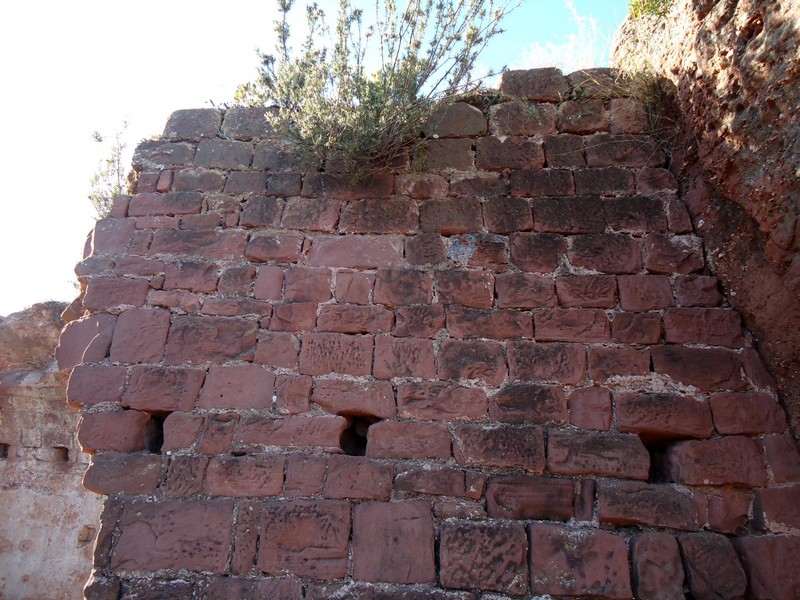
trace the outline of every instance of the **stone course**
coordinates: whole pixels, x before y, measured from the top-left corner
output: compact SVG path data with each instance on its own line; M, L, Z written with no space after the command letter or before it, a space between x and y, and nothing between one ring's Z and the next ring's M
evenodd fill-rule
M636 125L641 106L605 100L615 92L605 71L595 72L593 93L574 91L576 78L548 69L505 73L501 101L486 113L459 103L441 118L440 131L414 164L426 170L384 175L355 184L342 175L301 171L261 122L255 108L175 112L161 140L144 142L136 152L137 194L117 199L112 215L98 224L80 272L85 313L63 331L58 353L61 369L72 370L68 401L84 411L79 440L93 456L86 484L110 496L103 517L87 598L477 598L579 597L608 599L706 597L796 598L800 588L783 553L798 546L800 459L774 388L736 312L727 305L656 144Z

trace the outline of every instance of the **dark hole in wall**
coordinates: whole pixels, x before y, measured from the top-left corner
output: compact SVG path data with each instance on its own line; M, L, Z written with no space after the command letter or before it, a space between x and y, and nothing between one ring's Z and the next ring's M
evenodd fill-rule
M4 460L8 458L9 452L9 445L4 443L0 443L0 460Z
M366 452L368 428L380 419L366 416L350 416L348 426L341 435L340 440L340 446L346 455L357 456L364 456Z
M160 454L164 439L164 423L168 414L152 414L147 439L147 445L149 453Z
M69 458L69 448L57 446L53 448L53 462L68 462Z
M643 440L644 443L650 457L650 469L648 475L648 483L664 483L669 481L667 466L667 452L669 448L669 443L665 441L651 441Z

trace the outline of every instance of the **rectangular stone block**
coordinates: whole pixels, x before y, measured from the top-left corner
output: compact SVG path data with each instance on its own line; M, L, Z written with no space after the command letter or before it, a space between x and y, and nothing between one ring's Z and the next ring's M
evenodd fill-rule
M337 373L353 375L370 375L372 370L373 337L326 333L309 333L302 336L302 345L299 359L300 363L300 372L309 375L325 375L331 373Z
M569 475L591 475L645 480L648 476L650 467L650 457L645 447L637 436L629 434L559 430L549 430L548 435L548 455L547 466L551 473Z
M509 343L507 350L509 363L509 373L511 381L534 381L551 382L574 385L581 383L586 377L586 348L582 344L566 343L542 343L521 341Z
M521 469L531 473L543 473L545 461L543 432L540 427L525 425L521 426L501 425L457 425L454 430L453 451L457 463L461 466L514 468Z
M696 505L692 495L679 491L668 485L650 484L628 481L609 481L599 481L597 492L600 522L616 525L632 525L693 531L699 529Z
M265 456L227 456L213 457L209 462L205 484L207 493L211 496L242 497L259 497L280 495L283 489L284 465L283 457Z
M487 410L486 392L479 388L464 387L443 382L431 381L416 382L402 383L397 386L397 405L398 415L402 418L449 421L454 420L467 420L478 419L484 416Z
M571 479L544 477L516 476L491 477L486 488L487 511L491 518L525 520L532 519L566 521L573 516L574 483Z

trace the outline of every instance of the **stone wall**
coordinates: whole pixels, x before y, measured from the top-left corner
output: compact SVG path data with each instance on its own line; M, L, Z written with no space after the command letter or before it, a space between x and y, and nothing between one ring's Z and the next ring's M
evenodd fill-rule
M0 319L0 502L0 597L17 599L48 598L76 599L82 596L82 588L92 568L92 548L99 522L102 497L83 488L81 482L89 457L81 452L77 441L78 413L66 405L67 374L58 371L52 357L63 323L59 315L65 306L59 303L44 303Z
M613 84L605 71L566 77L554 69L505 73L501 90L507 99L485 110L457 103L431 131L426 152L404 171L355 184L342 174L302 172L252 109L194 110L173 113L160 140L143 142L135 153L139 193L119 200L108 218L99 222L80 267L85 314L62 333L60 352L70 373L68 399L83 410L79 441L94 457L84 480L88 488L107 495L88 598L520 598L533 596L609 598L798 597L800 585L793 558L800 550L800 458L770 377L736 311L726 303L659 146L645 134L644 107L626 98L609 98Z

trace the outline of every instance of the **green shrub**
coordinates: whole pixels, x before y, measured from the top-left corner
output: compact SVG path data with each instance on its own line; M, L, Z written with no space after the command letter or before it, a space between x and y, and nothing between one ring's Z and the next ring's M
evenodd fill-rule
M668 13L673 0L630 0L629 5L629 14L634 18L639 18L647 15L651 15L659 18L664 17Z
M314 165L332 164L361 178L394 167L419 142L421 128L436 110L459 95L475 90L480 83L471 76L477 59L490 39L501 32L500 21L517 5L491 0L409 0L405 9L399 11L395 0L375 0L376 22L365 27L363 10L353 8L349 0L339 0L338 15L333 29L329 28L324 14L315 2L305 8L310 31L298 51L292 53L287 16L295 0L277 0L281 19L275 23L278 40L275 53L260 53L261 67L257 81L240 86L236 95L237 103L276 106L279 110L267 112L271 124L295 143L301 154Z
M97 131L91 133L94 141L101 144L109 143L108 155L100 163L90 180L90 192L88 196L97 214L97 218L101 219L108 215L115 197L126 192L128 187L124 164L124 159L123 155L127 145L124 141L124 137L127 127L127 123L123 122L122 126L114 135L112 140L107 140Z

